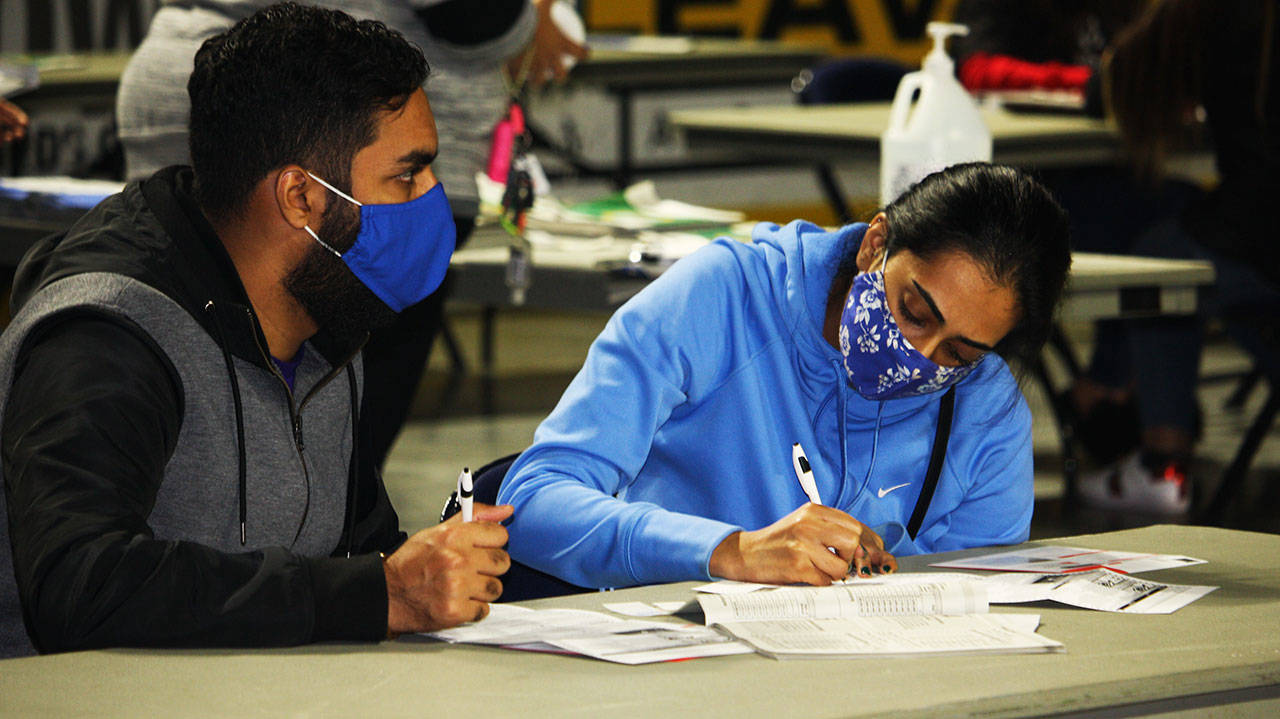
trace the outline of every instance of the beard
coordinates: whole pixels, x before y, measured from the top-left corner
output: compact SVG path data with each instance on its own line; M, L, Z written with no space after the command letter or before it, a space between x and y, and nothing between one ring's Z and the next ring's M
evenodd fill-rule
M284 279L284 288L297 300L312 319L337 342L345 347L361 342L366 334L394 323L397 314L373 293L350 269L344 262L318 243L313 243L305 257ZM330 205L325 211L317 234L329 245L343 252L349 250L355 242L359 229L358 208L342 203Z

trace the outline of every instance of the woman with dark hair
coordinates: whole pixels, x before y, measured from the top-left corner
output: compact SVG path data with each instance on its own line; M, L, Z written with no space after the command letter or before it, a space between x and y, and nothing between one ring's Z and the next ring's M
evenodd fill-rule
M1188 470L1197 435L1196 387L1202 338L1198 322L1205 316L1220 318L1235 337L1274 373L1274 352L1266 350L1257 332L1280 309L1280 218L1275 199L1280 195L1280 106L1280 3L1275 0L1163 0L1153 3L1140 20L1118 38L1105 69L1106 95L1132 166L1145 177L1159 177L1166 155L1188 136L1188 127L1202 111L1220 181L1177 216L1151 229L1134 244L1135 254L1208 260L1215 266L1213 291L1203 293L1199 317L1150 319L1129 323L1129 353L1141 428L1140 447L1111 466L1083 476L1077 486L1084 500L1095 507L1169 515L1185 514L1191 507L1191 479Z
M618 311L593 345L583 368L508 474L498 497L517 508L509 529L512 558L579 586L603 587L716 577L768 582L826 584L848 575L893 571L896 555L1025 541L1033 501L1030 412L1002 356L1033 354L1047 331L1070 264L1065 214L1043 187L1014 169L977 163L957 166L927 177L871 220L830 232L808 223L757 226L752 244L721 239L676 264ZM811 474L817 495L803 491L797 473ZM808 464L792 459L798 444Z

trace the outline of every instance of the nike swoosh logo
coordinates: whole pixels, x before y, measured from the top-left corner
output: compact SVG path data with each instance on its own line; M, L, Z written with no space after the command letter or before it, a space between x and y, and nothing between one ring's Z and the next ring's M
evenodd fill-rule
M878 491L878 498L883 498L890 493L896 490L909 485L911 483L909 482L901 484L886 488L880 488Z

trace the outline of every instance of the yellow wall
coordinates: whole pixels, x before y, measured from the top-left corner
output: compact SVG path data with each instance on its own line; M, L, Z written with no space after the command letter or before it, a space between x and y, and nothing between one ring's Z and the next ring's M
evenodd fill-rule
M618 31L652 34L704 34L756 39L773 39L823 44L834 54L863 54L893 57L909 63L918 62L930 46L923 27L929 20L946 20L950 17L957 0L583 0L581 4L588 28L600 32Z

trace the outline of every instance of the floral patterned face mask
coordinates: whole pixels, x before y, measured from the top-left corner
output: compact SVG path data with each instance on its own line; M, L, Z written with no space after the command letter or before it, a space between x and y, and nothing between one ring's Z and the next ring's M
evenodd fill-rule
M945 389L957 383L969 374L978 363L952 367L938 365L915 349L902 334L888 306L884 282L884 270L888 255L887 250L881 269L856 276L841 316L839 342L844 364L851 386L864 398L874 401L923 395Z

